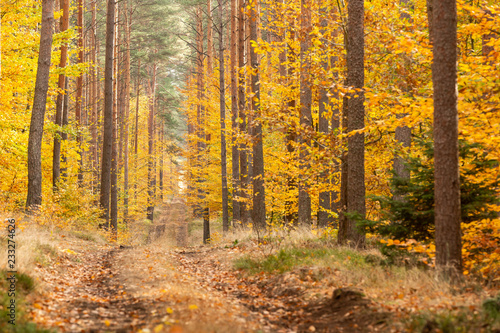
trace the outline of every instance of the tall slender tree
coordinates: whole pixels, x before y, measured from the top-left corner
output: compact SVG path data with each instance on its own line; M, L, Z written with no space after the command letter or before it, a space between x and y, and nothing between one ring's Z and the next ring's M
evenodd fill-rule
M54 16L54 0L42 0L42 22L41 26L39 54L32 111L29 134L28 149L28 188L26 204L27 211L36 211L42 203L42 180L41 153L44 123L47 95L49 84L49 75L51 60L53 34Z
M305 174L309 168L310 153L312 125L312 92L309 78L310 66L309 51L311 43L310 33L311 31L311 0L301 0L301 27L300 60L301 64L300 79L300 122L301 128L305 130L301 137L300 159L301 171L299 184L298 213L298 221L300 225L311 226L311 198L309 194L309 187L307 183L307 178Z
M432 76L434 95L434 136L435 218L436 264L448 270L454 270L457 274L462 274L462 251L460 221L460 185L458 139L457 81L457 19L456 0L434 1L433 12L433 53Z
M266 227L265 189L264 184L264 165L263 142L262 127L260 107L259 65L259 59L254 46L250 48L251 78L251 92L252 90L251 102L253 114L253 164L252 173L253 181L252 220L254 228L262 229ZM250 29L250 40L257 42L258 32L258 28L257 24L258 20L257 3L258 0L254 0L250 5L250 15L249 19Z
M78 129L77 134L77 139L79 150L79 158L78 179L78 183L80 187L83 182L83 151L81 130L80 126L82 125L82 115L83 93L84 86L83 85L83 74L80 74L77 78L76 105L75 103L75 116ZM85 61L84 58L84 31L83 27L84 21L84 17L83 13L84 7L83 0L78 0L77 19L77 23L78 35L77 44L79 49L78 52L78 58L77 62L81 64Z
M363 89L364 83L364 0L352 0L348 4L347 43L347 82L353 91L349 93L349 98L347 98L347 130L349 134L348 140L347 167L346 174L347 178L346 197L346 209L347 213L356 215L361 218L365 218L366 213L365 198L364 136L363 133L350 134L354 131L363 129L365 113L364 104L364 93ZM342 243L349 243L354 246L359 247L364 246L365 240L364 234L357 230L355 220L351 215L340 224L339 235L339 241Z
M233 187L232 200L232 208L233 214L232 219L234 227L241 221L239 196L240 194L240 177L239 152L237 140L238 136L239 121L238 114L238 61L237 53L238 45L238 24L237 20L238 0L231 0L231 35L230 58L231 95L231 109L232 131L232 149L231 153L232 163L232 183Z
M54 137L53 156L53 188L55 192L59 186L60 176L61 148L61 137L62 133L61 131L57 131ZM56 105L55 124L60 127L62 124L63 113L68 111L63 109L64 103L64 95L68 93L65 89L66 76L62 73L58 76L58 86L59 90L56 101ZM62 10L63 14L60 20L60 31L65 32L69 27L69 0L60 0L60 9ZM65 42L61 47L61 52L59 65L60 69L66 67L67 57L67 51L68 47Z
M239 69L238 82L238 93L239 123L240 121L239 131L242 136L246 136L247 132L247 117L245 91L245 75L244 71L245 61L245 7L245 0L239 0L238 29L238 65ZM242 140L239 146L239 151L240 159L239 163L240 167L240 197L242 200L240 203L240 212L241 220L244 225L248 225L250 222L250 212L247 201L248 199L248 149L245 140Z
M113 91L114 71L113 66L115 31L114 27L115 23L115 0L108 0L107 7L106 30L105 76L104 83L104 87L103 138L101 173L100 204L103 211L103 217L105 220L105 228L109 229L110 208L111 174L112 151L113 139L113 100L114 98Z
M218 0L220 19L218 32L219 34L219 89L220 115L221 137L221 173L222 195L223 232L227 232L229 229L229 214L228 195L227 172L226 132L225 117L225 77L224 44L223 36L224 26L223 4L222 0Z

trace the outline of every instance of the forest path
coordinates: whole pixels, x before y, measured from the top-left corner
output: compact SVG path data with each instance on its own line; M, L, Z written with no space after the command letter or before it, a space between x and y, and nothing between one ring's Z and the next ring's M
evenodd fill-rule
M249 275L234 269L232 260L259 250L250 244L234 246L186 246L188 233L185 206L178 202L166 207L160 220L163 225L161 235L157 231L149 237L153 241L149 245L123 248L67 235L59 235L57 256L51 263L38 264L36 275L41 281L43 292L31 300L33 321L46 327L57 328L62 332L96 332L193 333L216 332L224 333L251 332L357 332L361 329L366 332L385 331L384 319L386 315L371 305L369 300L348 290L332 295L331 290L316 277L329 273L317 267L304 267L282 274L263 274Z
M262 331L279 332L385 332L388 328L385 322L389 315L374 306L372 302L356 291L349 289L339 289L335 291L333 296L328 292L323 296L317 296L328 288L319 281L315 281L314 277L318 272L316 267L308 267L278 275L261 274L253 275L246 275L232 267L232 260L248 250L237 247L232 248L202 247L192 247L173 251L172 256L178 261L178 270L197 278L200 285L206 290L217 290L229 300L236 301L252 312L252 316L260 323Z
M117 247L101 246L76 239L70 240L66 237L63 241L66 249L62 251L55 262L48 266L38 265L36 274L42 282L44 292L33 298L31 316L36 323L65 332L164 332L250 332L258 330L262 325L252 321L250 312L243 306L229 299L215 290L208 290L202 287L198 279L178 269L171 252L153 244L149 246L122 249Z

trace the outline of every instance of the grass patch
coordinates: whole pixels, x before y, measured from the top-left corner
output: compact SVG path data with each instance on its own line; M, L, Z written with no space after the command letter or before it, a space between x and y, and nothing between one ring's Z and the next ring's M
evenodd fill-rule
M29 322L26 311L26 298L35 288L34 280L29 275L22 273L16 273L15 292L15 326L8 322L14 318L10 317L12 312L10 308L12 296L10 286L11 288L11 281L6 279L12 275L8 274L6 270L0 270L0 332L27 333L49 333L54 331L37 328L34 323Z
M95 242L97 241L95 236L89 233L85 232L76 231L72 231L71 234L73 236L79 239L85 240L86 241Z
M237 269L247 270L249 273L254 274L261 272L274 273L283 273L292 270L297 267L311 265L328 266L335 262L342 262L346 265L353 267L360 267L367 266L366 257L361 253L351 249L338 247L330 248L318 248L296 247L294 246L281 249L275 254L270 254L262 257L258 257L247 255L237 259L234 264Z
M500 332L500 294L495 298L487 299L482 305L481 309L475 311L462 307L458 309L442 311L437 313L428 311L412 316L406 324L406 329L415 332L441 332L445 333L474 332Z
M48 266L52 261L58 257L58 253L56 249L51 245L46 243L41 243L43 244L38 243L35 247L34 251L35 253L34 261L37 263L41 264L43 266Z

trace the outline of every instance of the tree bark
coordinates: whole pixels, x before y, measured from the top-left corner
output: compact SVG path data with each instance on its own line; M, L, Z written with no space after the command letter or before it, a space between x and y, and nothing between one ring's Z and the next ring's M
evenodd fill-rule
M447 271L454 270L456 274L462 274L462 252L460 221L460 188L458 142L457 78L457 13L455 0L434 1L433 14L433 56L432 75L434 94L434 138L435 198L435 216L436 264Z
M208 80L210 81L212 80L213 68L213 56L214 52L213 41L213 20L211 4L211 0L207 0L207 55L207 68Z
M123 219L126 224L128 220L129 211L129 127L130 105L130 83L131 79L130 70L130 41L132 25L131 22L131 14L128 16L127 7L127 2L124 3L125 23L125 31L126 35L125 42L125 82L125 95L124 106L125 110L124 119L124 178L124 196Z
M154 195L155 180L156 176L154 169L154 122L155 102L155 98L156 90L155 92L156 82L156 64L154 64L152 71L152 78L150 81L150 99L149 106L148 129L148 194L147 215L147 219L153 222L155 200Z
M41 26L39 54L35 88L29 134L28 149L28 189L26 205L27 211L32 212L37 211L42 203L42 180L41 153L45 112L49 80L53 34L54 14L54 0L42 0L42 22Z
M253 166L252 170L253 182L253 196L252 219L254 229L266 229L266 223L265 191L264 182L264 165L263 140L260 105L259 67L259 59L254 47L250 47L250 59L252 71L251 79L253 122ZM257 5L256 0L251 4L250 15L249 19L250 27L250 40L257 42L258 30L257 24L258 20Z
M286 140L286 149L291 159L294 159L294 155L295 149L294 145L297 140L297 130L293 124L288 126ZM285 203L285 223L288 225L294 225L298 219L298 215L295 211L295 203L291 200L287 200ZM286 55L289 64L291 64L295 61L295 54L293 49L291 46L291 42L295 40L296 36L295 29L289 29L290 41L288 51ZM289 174L287 177L287 193L293 193L297 191L297 184L295 175ZM288 83L289 85L293 85L295 73L294 66L288 65L287 71ZM288 112L292 114L296 113L296 99L291 98L288 103ZM295 25L295 20L291 23ZM294 161L289 161L293 163Z
M222 195L222 212L223 232L227 233L229 229L228 185L227 184L227 163L226 140L225 110L225 69L223 35L223 4L222 0L218 0L220 17L219 30L219 71L220 113L221 139L221 173Z
M348 121L347 127L348 133L364 128L364 93L363 89L364 83L364 0L353 0L348 3L347 50L347 81L351 88L356 90L350 93L347 103ZM363 132L348 136L347 171L347 187L346 194L347 212L351 214L355 214L364 220L366 213L365 199L364 136ZM365 243L365 236L357 230L356 223L353 218L348 217L345 225L346 229L344 233L346 237L343 241L355 247L363 247Z
M137 205L137 187L138 177L137 179L138 171L138 134L139 112L139 108L140 86L140 72L141 60L139 57L138 62L137 76L136 89L136 99L135 122L134 145L134 173L135 177L134 186L134 200Z
M239 81L238 90L240 133L246 140L247 128L247 120L245 106L246 102L245 95L245 74L241 72L245 65L245 17L244 13L245 9L245 0L239 0L238 35L239 42L238 49ZM241 142L239 147L240 163L240 197L242 200L240 203L240 214L242 223L246 226L250 223L250 212L247 201L248 199L248 162L247 145L244 141Z
M92 170L92 188L94 193L96 192L96 188L98 185L98 163L98 111L98 97L97 88L98 84L97 71L97 32L96 25L97 21L96 14L97 16L96 1L91 1L92 22L91 31L92 42L91 49L91 58L92 64L90 68L91 84L91 112L92 116L91 127L91 142L92 162L91 166Z
M304 174L310 168L309 164L310 154L309 150L311 146L312 118L311 103L312 105L312 92L309 77L310 66L309 53L311 42L310 38L311 24L311 12L310 8L311 4L310 0L301 0L301 41L300 60L301 64L300 81L300 117L301 133L300 164L300 169L301 173L299 177L298 220L299 225L311 226L311 199L309 193L309 186L307 182L308 177Z
M57 191L59 185L60 179L61 145L61 139L62 131L58 130L54 136L53 157L53 190ZM59 92L57 96L56 107L55 124L60 128L62 125L62 121L64 101L64 97L67 92L65 89L66 76L63 74L59 74L58 83ZM63 32L69 28L69 0L60 0L60 8L63 13L62 17L60 19L60 31ZM61 45L61 51L59 67L62 68L66 67L67 57L67 43Z
M329 134L329 121L326 114L328 110L328 106L330 105L330 99L328 96L328 91L325 87L321 87L319 92L318 111L319 111L318 128L319 132L325 136ZM328 226L330 219L331 204L330 191L326 190L319 193L319 200L318 219L317 221L318 227L324 228ZM325 35L327 33L328 23L328 13L329 9L321 5L319 14L321 15L320 19L321 35ZM329 67L329 60L330 60L326 51L321 63L322 68L325 74L328 73ZM325 170L321 174L320 182L325 184L329 183L328 176L329 176L329 172ZM319 147L323 150L326 149Z
M395 131L395 139L398 145L398 151L400 147L407 148L411 146L411 129L407 126L398 126ZM399 152L396 152L393 161L393 167L396 177L403 179L410 179L410 172L404 164L404 159L401 157ZM407 94L411 94L411 89L405 80L407 76L408 71L411 61L405 54L402 60L404 62L403 66L404 70L403 76L400 83L401 90ZM405 12L400 12L400 19L412 22L411 16ZM400 5L404 7L409 7L410 3L410 0L400 0ZM405 199L400 194L394 194L393 199L401 201ZM407 113L400 114L396 116L401 119L407 115Z
M240 192L239 153L237 140L238 136L239 121L238 114L238 60L237 56L238 40L238 31L237 18L238 0L231 0L231 47L230 51L231 65L230 73L231 77L231 92L232 136L232 173L233 193L232 197L233 223L233 227L241 223L240 206L239 198Z
M79 186L83 186L83 156L82 137L81 133L82 117L83 88L83 76L81 73L77 78L76 100L75 109L75 115L77 127L77 141L79 156L78 181ZM78 28L78 40L77 44L79 49L77 62L81 64L84 62L84 48L83 41L84 43L83 22L83 0L78 0L77 26Z
M109 229L110 209L111 171L113 136L113 130L114 126L113 121L113 83L114 79L113 60L114 53L115 15L115 0L108 0L107 7L106 35L105 70L104 91L103 132L103 146L102 153L101 176L100 203L104 212L103 217L105 220L105 230Z

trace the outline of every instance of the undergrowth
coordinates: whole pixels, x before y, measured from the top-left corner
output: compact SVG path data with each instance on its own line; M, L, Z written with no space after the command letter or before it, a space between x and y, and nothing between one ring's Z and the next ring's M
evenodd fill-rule
M8 280L12 276L6 270L0 270L0 332L25 333L49 333L53 331L37 328L34 323L29 322L26 307L26 297L35 290L35 286L33 278L23 273L17 273L16 275L15 288L11 288L11 281L14 283L14 280ZM11 304L12 295L8 295L15 289L15 311ZM8 322L15 319L14 324Z

